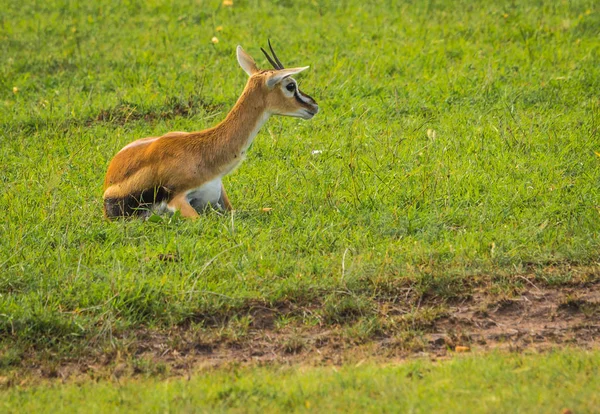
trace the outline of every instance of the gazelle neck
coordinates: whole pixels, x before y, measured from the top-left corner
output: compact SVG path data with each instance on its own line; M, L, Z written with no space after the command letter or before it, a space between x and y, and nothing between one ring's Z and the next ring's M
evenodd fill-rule
M253 84L251 79L234 106L227 115L225 119L214 128L223 141L223 143L231 153L243 156L248 148L252 143L259 130L269 118L271 114L267 111L266 104L262 91Z
M200 154L204 165L210 165L211 176L223 176L234 170L244 159L248 148L251 144L259 130L271 115L267 108L265 97L256 79L251 78L234 106L227 115L224 120L211 129L197 133L188 141L193 152Z

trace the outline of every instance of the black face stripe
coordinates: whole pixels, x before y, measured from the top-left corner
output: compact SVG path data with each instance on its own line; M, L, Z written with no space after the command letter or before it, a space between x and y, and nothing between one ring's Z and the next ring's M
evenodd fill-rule
M301 94L308 102L309 103L316 104L315 100L313 98L299 90L297 87L296 90L295 97L300 103L307 104L307 102L303 101L299 96L298 94Z
M298 102L303 105L306 105L306 101L305 103L299 96L297 90L296 91L294 94L294 96L297 101Z

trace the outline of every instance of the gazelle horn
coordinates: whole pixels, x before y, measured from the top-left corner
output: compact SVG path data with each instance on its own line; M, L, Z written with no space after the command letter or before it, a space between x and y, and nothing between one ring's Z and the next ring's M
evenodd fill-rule
M273 67L278 70L284 69L284 67L276 55L276 54L273 49L269 38L268 42L270 50L273 56L273 59L261 46L261 50Z

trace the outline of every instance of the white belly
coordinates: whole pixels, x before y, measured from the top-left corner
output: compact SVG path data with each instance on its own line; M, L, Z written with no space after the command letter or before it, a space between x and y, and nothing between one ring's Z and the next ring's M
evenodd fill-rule
M201 212L210 204L213 208L222 209L224 208L220 204L222 184L221 176L206 183L199 187L189 191L186 195L188 201L197 212Z

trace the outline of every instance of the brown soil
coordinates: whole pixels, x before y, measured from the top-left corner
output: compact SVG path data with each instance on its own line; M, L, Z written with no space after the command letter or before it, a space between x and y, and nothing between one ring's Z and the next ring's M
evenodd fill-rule
M364 339L353 330L352 325L317 326L293 325L277 328L275 320L284 310L258 306L250 311L250 321L243 330L229 327L206 329L178 327L166 332L140 330L127 337L115 338L118 346L73 360L50 364L36 363L0 378L0 385L35 382L37 378L75 379L80 378L114 378L142 374L165 376L182 376L202 369L241 364L299 363L308 364L335 364L373 360L383 362L415 357L444 358L460 352L479 352L494 349L503 349L512 351L543 350L565 345L588 348L598 347L600 336L600 283L596 282L565 287L539 287L527 280L529 287L518 294L500 298L482 287L476 288L468 298L451 305L445 303L444 311L435 313L433 318L406 324L407 310L382 302L379 317L384 326ZM422 303L420 299L412 311L413 315L440 308L439 300Z
M457 341L469 343L475 347L484 349L507 348L511 350L521 350L529 348L541 349L566 344L585 346L592 346L600 337L600 284L588 286L554 289L532 288L512 298L495 301L481 292L476 295L468 303L454 307L448 317L436 321L435 327L436 333L428 335L430 339L434 339L433 344L440 343L439 338L451 338L447 343L451 348Z

